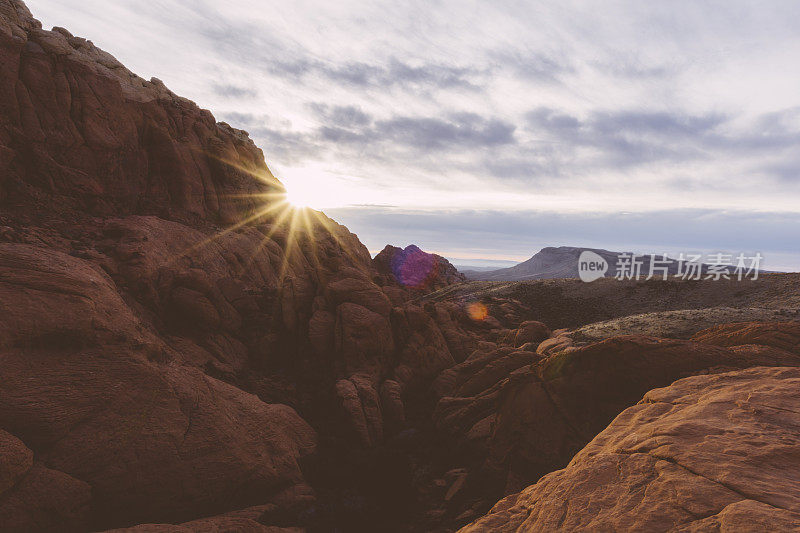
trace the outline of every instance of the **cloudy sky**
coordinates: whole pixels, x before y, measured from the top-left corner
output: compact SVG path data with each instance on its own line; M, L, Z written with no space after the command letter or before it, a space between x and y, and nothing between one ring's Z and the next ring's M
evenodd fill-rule
M800 27L800 3L792 1L547 2L525 1L487 2L449 1L381 2L146 0L28 0L29 7L45 27L62 26L95 42L143 77L159 77L176 93L191 98L234 126L245 129L263 149L271 169L288 187L292 196L345 223L374 252L387 243L405 245L413 242L466 264L523 260L545 245L575 245L648 252L710 251L763 252L768 268L800 270Z

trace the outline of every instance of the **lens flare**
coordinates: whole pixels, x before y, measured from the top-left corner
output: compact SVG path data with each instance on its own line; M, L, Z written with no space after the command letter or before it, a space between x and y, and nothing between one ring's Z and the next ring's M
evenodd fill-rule
M468 305L466 310L471 319L477 321L482 321L487 318L488 314L489 314L487 306L482 303L478 302L473 302Z
M391 264L392 271L396 279L403 285L408 287L421 288L429 284L436 276L438 266L434 256L425 253L414 245L410 245L396 254L392 259Z

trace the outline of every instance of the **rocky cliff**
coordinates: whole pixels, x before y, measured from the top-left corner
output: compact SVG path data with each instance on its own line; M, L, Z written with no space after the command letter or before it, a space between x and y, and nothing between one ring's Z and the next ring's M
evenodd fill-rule
M85 530L154 522L178 522L258 505L262 522L293 523L340 478L355 478L354 494L361 499L372 466L353 457L332 459L347 450L372 450L407 427L404 396L464 356L476 340L457 325L472 322L457 306L443 304L427 310L407 303L412 291L380 274L357 237L319 212L289 208L260 151L244 132L215 121L211 113L172 93L158 80L143 80L90 42L59 28L45 32L21 1L0 0L0 347L0 423L4 453L0 478L0 522L26 530ZM348 512L370 517L384 503L369 501ZM306 521L324 523L339 520L338 511L321 510ZM339 473L328 468L333 461L352 468ZM320 489L311 489L308 471Z

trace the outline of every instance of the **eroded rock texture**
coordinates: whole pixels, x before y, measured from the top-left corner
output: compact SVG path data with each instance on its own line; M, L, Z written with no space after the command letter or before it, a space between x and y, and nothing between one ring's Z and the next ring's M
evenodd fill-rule
M752 369L684 378L667 387L650 391L640 403L624 411L561 470L548 474L532 486L499 502L489 514L460 531L727 531L772 531L795 530L800 522L800 414L796 408L800 399L800 369L760 367Z

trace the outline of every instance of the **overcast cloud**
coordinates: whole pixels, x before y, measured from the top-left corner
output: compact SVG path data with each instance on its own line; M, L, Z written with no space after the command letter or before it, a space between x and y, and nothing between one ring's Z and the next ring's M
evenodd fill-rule
M781 256L781 267L800 269L798 220L800 200L800 3L792 1L548 2L306 2L170 0L30 0L27 5L46 27L63 26L101 46L143 77L159 77L175 92L192 99L235 127L245 128L262 148L273 171L291 189L307 192L312 204L339 218L375 249L388 242L412 241L450 255L524 258L540 245L643 246L743 251L763 248ZM623 223L633 219L642 235L626 233Z

